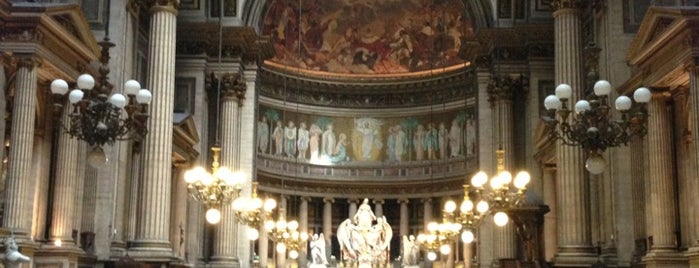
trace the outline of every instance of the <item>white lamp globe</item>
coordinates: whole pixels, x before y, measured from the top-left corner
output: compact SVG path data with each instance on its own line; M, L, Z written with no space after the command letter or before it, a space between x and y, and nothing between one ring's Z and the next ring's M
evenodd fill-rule
M94 78L91 75L87 74L83 74L79 76L77 80L77 84L78 88L85 90L90 90L94 88L95 82Z
M69 87L66 81L61 79L57 79L53 80L50 86L50 89L53 94L64 95L68 92Z
M530 175L528 172L524 171L520 171L516 176L514 180L514 186L519 189L524 189L526 186L530 181Z
M432 261L436 260L437 256L438 255L434 252L428 252L427 255L428 260Z
M151 92L146 89L143 89L139 90L137 95L136 97L136 101L141 104L148 104L150 103L152 99L152 95Z
M207 210L205 217L208 223L209 222L211 224L216 224L220 222L221 218L221 214L219 210L215 208L211 208Z
M116 107L121 109L122 108L126 105L126 99L122 94L116 93L111 96L110 97L108 101L113 105Z
M447 255L451 253L451 249L450 245L446 244L440 246L440 253L444 255Z
M258 239L259 239L259 231L257 229L253 228L248 228L247 232L248 238L249 240L254 241Z
M214 182L214 177L211 175L207 173L200 174L201 177L200 178L202 184L206 186L212 185Z
M604 96L608 95L611 91L612 88L610 83L608 81L604 80L599 80L594 84L593 89L596 96Z
M562 100L565 100L570 98L572 94L572 89L570 85L566 84L559 84L555 89L555 96Z
M641 87L637 89L636 89L633 95L634 100L639 103L647 103L651 100L652 95L649 89L645 87Z
M129 80L125 82L124 87L124 93L129 96L134 96L138 93L141 88L141 86L139 82L135 80Z
M434 222L430 222L427 227L428 231L433 232L435 232L439 227L438 223Z
M264 228L267 230L271 230L275 228L275 222L272 220L266 220L264 223Z
M456 203L454 201L450 200L449 200L445 203L445 207L444 210L449 213L451 213L455 211L456 207Z
M74 104L82 100L84 95L84 93L82 90L78 89L75 89L70 92L68 97L71 104Z
M287 225L287 222L283 220L278 220L275 227L279 230L281 230L286 229Z
M490 180L490 186L493 190L497 190L501 188L503 186L503 182L499 175L495 176Z
M108 159L105 153L101 147L97 146L92 149L88 154L87 159L88 163L93 167L98 168L105 164L108 160Z
M595 175L603 173L606 167L606 162L603 157L597 154L595 154L588 157L585 163L586 170L587 169L591 174L595 174Z
M469 212L473 210L474 206L473 202L470 200L466 200L461 204L460 209L460 210L462 213L466 213Z
M615 101L615 108L620 111L627 111L631 108L632 102L630 98L626 96L619 96Z
M508 171L504 171L500 173L498 177L499 177L500 183L504 185L508 184L512 182L512 174Z
M497 212L493 217L493 219L496 225L501 227L506 225L508 223L509 219L508 215L504 212L500 211L501 212Z
M577 114L582 113L591 110L591 108L590 103L586 100L579 100L575 105L575 110Z
M270 199L266 199L264 205L264 209L265 211L269 211L273 210L276 206L276 200L269 198Z
M489 209L489 205L486 201L480 200L482 201L479 201L476 207L476 210L480 213L482 214L488 211Z
M557 97L554 95L550 95L546 97L544 101L544 105L547 110L556 110L560 108L561 106L561 100Z
M289 257L292 259L297 259L299 256L299 252L296 250L291 250L289 253Z
M263 203L261 199L259 198L253 198L250 203L250 208L254 209L258 209L262 207L263 205Z
M488 176L485 172L481 171L480 171L474 175L471 180L471 184L475 187L479 188L483 186L487 181L488 180Z
M461 238L464 243L468 244L474 241L475 237L472 231L470 230L466 230L461 234Z
M286 245L283 243L277 243L276 248L276 249L278 253L282 253L286 252Z
M193 183L199 180L200 177L198 176L204 171L203 167L196 167L193 169L189 170L185 172L184 177L185 182L189 184Z
M287 224L289 225L287 226L289 230L293 231L298 229L299 225L298 221L294 220L293 220Z

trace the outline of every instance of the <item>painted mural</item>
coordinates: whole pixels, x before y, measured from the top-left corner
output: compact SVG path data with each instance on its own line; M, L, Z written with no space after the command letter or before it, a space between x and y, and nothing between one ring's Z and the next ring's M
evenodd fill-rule
M458 56L462 46L462 40L473 35L472 23L464 11L464 5L461 0L273 0L268 3L262 27L264 34L270 36L275 49L275 55L271 60L276 63L314 71L348 74L392 74L414 72L445 67L463 63Z
M475 113L473 109L446 112L423 116L394 118L353 117L332 117L284 112L268 107L261 107L257 130L257 149L259 153L317 164L366 163L370 164L381 162L395 163L413 161L447 160L453 158L475 157L477 151L476 136L477 130Z

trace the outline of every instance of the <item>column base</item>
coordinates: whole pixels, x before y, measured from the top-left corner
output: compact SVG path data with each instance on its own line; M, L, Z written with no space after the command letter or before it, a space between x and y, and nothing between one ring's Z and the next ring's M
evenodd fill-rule
M678 252L675 250L652 250L642 258L642 262L646 268L685 268L689 267L688 259L683 254Z
M688 258L689 266L691 268L699 268L699 245L692 247L688 249L687 253L684 255Z
M236 257L231 257L213 256L209 264L209 267L216 268L234 268L241 267L240 264L239 259Z
M554 267L559 267L588 268L599 261L599 256L595 254L587 252L565 252L561 253L557 253L553 259Z
M146 262L169 263L173 258L173 253L169 241L158 241L152 240L150 241L142 240L140 241L134 241L129 243L129 247L127 253L133 260L140 262Z
M61 267L67 268L72 267L78 267L80 264L80 259L84 256L85 252L74 244L67 244L62 246L46 245L42 246L42 248L36 251L33 260L33 264L38 267L42 266Z

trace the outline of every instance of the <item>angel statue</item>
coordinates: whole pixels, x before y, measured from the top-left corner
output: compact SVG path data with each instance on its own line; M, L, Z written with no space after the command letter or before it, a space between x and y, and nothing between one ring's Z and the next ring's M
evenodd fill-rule
M325 241L323 233L317 234L316 232L313 236L310 242L311 254L311 264L308 266L311 268L323 268L327 267L328 263L325 252Z
M403 245L402 266L400 267L410 268L414 268L419 267L418 262L419 249L419 245L415 239L415 235L409 235L411 236L404 235L402 241Z
M368 199L364 200L353 217L345 220L338 226L337 235L341 251L341 260L348 265L355 265L360 268L363 267L375 267L389 262L389 255L390 243L393 233L390 224L387 223L385 216L377 217L372 211Z
M31 261L29 257L24 255L18 251L18 246L13 235L11 235L4 240L5 248L5 254L3 262L6 267L19 267L19 263L27 263Z

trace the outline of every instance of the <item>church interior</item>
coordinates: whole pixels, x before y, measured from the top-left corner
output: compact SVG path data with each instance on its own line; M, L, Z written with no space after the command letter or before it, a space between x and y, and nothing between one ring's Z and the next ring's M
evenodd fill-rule
M699 0L63 0L0 0L0 131L3 135L0 170L0 266L49 268L110 267L348 267L503 267L624 267L679 268L699 267L699 78Z

